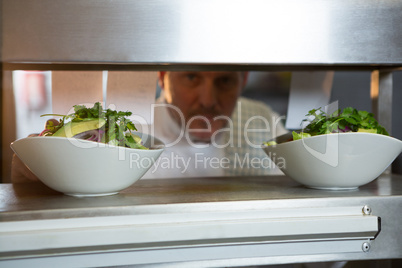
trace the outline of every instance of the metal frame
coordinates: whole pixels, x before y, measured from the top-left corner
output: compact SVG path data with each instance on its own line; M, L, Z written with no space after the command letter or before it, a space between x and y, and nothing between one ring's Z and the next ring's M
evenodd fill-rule
M21 266L39 264L43 267L57 265L61 267L78 265L91 266L146 265L168 267L205 267L234 266L352 260L372 260L402 258L402 241L399 236L402 230L399 220L398 212L402 203L402 177L385 175L356 191L321 191L305 188L293 182L288 177L209 178L142 180L118 195L105 198L79 199L58 194L41 185L0 185L0 193L4 200L0 214L0 264Z
M214 0L199 1L195 0L173 0L168 2L161 0L141 1L119 0L112 1L104 0L16 0L3 2L3 40L3 62L10 64L44 64L46 68L55 68L59 65L83 65L89 68L98 68L103 64L120 68L207 68L288 68L356 68L397 68L402 66L402 54L400 47L402 40L402 32L395 28L402 24L401 12L402 4L399 0L329 0L325 1L309 0L301 2L297 0L250 0L246 1Z
M402 258L401 229L399 212L402 202L401 177L385 175L375 182L354 193L321 193L299 188L286 178L272 178L266 189L261 189L264 178L200 180L181 180L179 188L176 180L166 180L163 185L173 193L156 197L149 189L160 190L159 186L140 188L160 181L143 182L122 195L82 206L83 202L57 195L45 188L38 189L29 185L22 186L0 185L3 200L0 224L11 229L1 229L1 263L5 265L45 264L49 266L72 265L69 260L81 265L125 265L142 256L143 264L180 267L215 266L234 266L348 260L364 260ZM244 1L214 0L199 1L193 0L153 1L107 0L15 0L1 1L2 25L2 70L30 69L51 70L224 70L373 70L372 90L378 92L378 102L374 98L380 122L390 129L392 94L392 71L402 68L402 31L398 28L402 23L402 2L397 0L358 0L300 1L294 0L274 1L252 0ZM70 234L86 236L85 228L97 231L114 230L120 226L94 226L103 217L119 220L134 213L133 222L126 221L135 231L138 211L163 222L162 226L152 225L168 232L173 230L166 227L165 216L179 213L182 220L186 220L187 212L194 217L219 211L241 215L235 211L252 213L248 219L233 218L229 221L222 221L210 230L204 229L204 236L211 231L224 232L226 224L239 224L233 234L247 229L250 224L258 231L266 231L265 227L282 228L275 219L261 220L259 207L264 213L284 210L292 213L280 216L282 220L299 225L290 215L311 206L318 211L350 207L353 211L366 205L372 207L373 217L356 212L352 215L325 215L349 229L356 217L371 224L370 231L356 239L328 230L324 241L313 241L311 232L319 221L314 215L307 216L309 239L287 238L280 242L265 234L262 243L219 240L223 237L213 237L213 244L198 244L188 240L178 245L165 245L166 241L154 241L145 248L133 241L126 241L123 230L120 243L114 245L96 244L96 237L87 236L91 244L73 243L57 250L35 250L22 247L53 232L59 242L67 242ZM80 223L74 228L55 226L55 220L66 224L68 214ZM191 194L185 191L178 195L176 190L185 188L185 184L200 187L197 193ZM381 218L383 228L377 237L373 239L377 230L371 219ZM196 235L198 227L205 228L199 221L185 234ZM42 223L43 232L23 223ZM232 184L231 192L221 192L219 186ZM341 244L355 252L337 252ZM370 241L370 251L364 252L362 245ZM20 241L12 250L6 242ZM284 245L278 255L269 253ZM199 194L203 188L205 196L201 204ZM206 221L212 225L216 219L212 217ZM173 250L175 259L168 259ZM257 180L259 187L252 187ZM220 255L211 259L211 254Z

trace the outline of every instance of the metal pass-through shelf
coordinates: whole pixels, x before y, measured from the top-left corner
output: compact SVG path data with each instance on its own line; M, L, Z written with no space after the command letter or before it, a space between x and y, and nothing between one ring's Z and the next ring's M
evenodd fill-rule
M160 180L142 180L118 195L100 198L78 198L62 195L39 184L1 185L2 204L0 228L0 261L5 265L39 264L49 266L55 264L68 266L89 262L92 266L137 264L172 265L185 267L226 266L240 266L256 264L290 263L323 261L401 258L402 241L397 237L401 230L397 213L402 201L402 185L400 176L384 176L356 191L322 191L304 188L283 175L275 177L166 179Z
M0 263L7 265L69 266L73 265L104 266L137 264L187 266L238 266L306 262L402 258L401 229L399 211L402 200L401 176L385 175L354 192L329 192L305 189L285 177L212 178L141 181L119 195L97 199L77 199L59 194L39 185L0 185L1 210L0 219ZM186 69L201 70L373 70L373 89L378 91L378 118L389 130L392 98L392 72L402 67L401 1L395 0L266 1L260 0L237 1L217 0L132 1L126 0L106 1L16 0L2 2L2 56L3 70L182 70Z
M107 0L90 1L34 0L17 0L13 1L2 1L3 35L3 50L2 61L14 69L20 64L30 67L56 69L61 68L130 69L170 69L179 68L208 69L215 68L276 70L337 68L354 69L396 68L402 67L402 54L400 47L402 40L402 31L398 30L402 24L401 12L402 4L399 0L378 1L374 0L335 0L323 1L309 0L301 2L296 0L273 1L255 0L241 1L219 0L176 0L167 2L162 0L140 1L118 0L111 2Z

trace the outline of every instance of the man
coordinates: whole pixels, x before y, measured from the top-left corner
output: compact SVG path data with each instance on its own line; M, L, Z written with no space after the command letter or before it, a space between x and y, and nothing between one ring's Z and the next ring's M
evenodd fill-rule
M242 91L247 82L248 72L159 72L158 79L162 92L154 109L154 135L166 143L166 150L143 178L178 177L194 177L245 175L257 175L278 174L279 172L261 148L262 143L278 135L284 134L286 131L280 121L280 117L267 106L261 102L253 101L240 97Z

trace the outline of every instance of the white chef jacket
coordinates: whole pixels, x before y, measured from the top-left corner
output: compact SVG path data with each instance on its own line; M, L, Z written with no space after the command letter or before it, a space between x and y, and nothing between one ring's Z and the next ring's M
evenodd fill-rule
M172 118L166 107L162 105L165 101L162 95L158 100L154 110L154 135L165 143L165 150L143 178L175 178L198 177L230 176L282 174L261 148L261 144L275 136L284 134L286 131L281 122L279 115L272 111L270 107L261 102L240 97L231 118L231 123L216 137L214 145L205 143L194 143L184 135L177 123Z

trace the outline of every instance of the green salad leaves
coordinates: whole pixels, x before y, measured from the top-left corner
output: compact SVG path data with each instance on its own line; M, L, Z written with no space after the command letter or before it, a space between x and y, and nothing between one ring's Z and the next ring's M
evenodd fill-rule
M74 137L80 136L80 138L91 140L95 140L99 142L120 146L141 149L149 149L141 145L141 139L131 132L137 130L133 122L127 118L133 114L129 111L125 112L108 109L103 109L101 104L97 101L91 109L83 105L74 105L74 113L68 115L50 114L46 114L41 116L61 116L61 118L58 125L49 120L46 126L45 132L43 136L61 136L68 137L68 135L60 134L67 126L74 130L68 133L73 133ZM96 120L98 128L93 126ZM84 132L91 135L83 135ZM86 138L90 136L92 138Z
M310 110L306 115L308 118L302 121L308 123L306 127L300 132L292 131L292 137L288 141L297 140L314 136L333 133L362 132L380 134L389 136L389 134L384 127L379 124L372 113L355 109L356 108L348 107L341 110L340 108L331 114L327 113L320 108ZM274 140L262 143L266 146L272 146L278 143Z
M299 133L293 132L293 140L324 134L347 132L364 132L381 134L385 135L389 135L385 128L378 123L373 114L366 111L360 111L351 107L347 107L342 110L340 109L331 114L326 113L319 108L310 110L307 115L309 118L302 121L307 121L310 123Z

